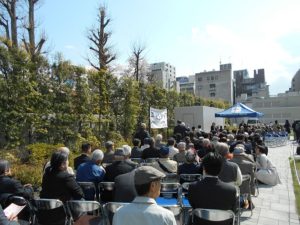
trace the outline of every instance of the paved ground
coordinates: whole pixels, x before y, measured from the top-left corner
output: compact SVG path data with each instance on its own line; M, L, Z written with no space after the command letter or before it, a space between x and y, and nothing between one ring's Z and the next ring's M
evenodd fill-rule
M283 147L269 148L269 152L268 156L277 168L282 184L277 185L273 187L262 185L259 186L259 196L252 198L255 205L255 209L253 210L253 214L250 218L250 212L243 212L241 219L241 225L291 225L300 224L298 215L296 209L295 197L293 187L292 176L288 159L293 153L294 147L293 142Z

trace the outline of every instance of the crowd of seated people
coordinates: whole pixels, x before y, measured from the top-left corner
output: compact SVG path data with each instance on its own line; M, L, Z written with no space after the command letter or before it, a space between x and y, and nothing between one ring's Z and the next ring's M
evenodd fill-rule
M230 132L225 128L212 124L210 132L204 132L199 126L190 130L180 120L174 130L174 135L164 143L161 135L157 135L155 139L150 136L143 123L134 136L132 148L128 144L116 148L111 140L105 143L106 152L99 149L92 150L91 144L86 143L82 144L82 154L73 160L75 173L68 163L69 151L67 147L59 148L52 156L50 161L46 164L43 172L42 187L40 198L58 199L62 201L86 199L93 200L93 194L84 193L78 182L91 182L95 184L97 195L101 192L98 188L100 182L115 182L114 192L102 193L101 200L106 201L131 202L138 194L135 188L135 171L142 166L131 159L138 158L142 160L153 159L147 166L151 166L162 174L202 174L205 182L191 187L189 198L192 208L201 207L195 203L193 195L197 198L196 189L207 188L211 185L221 185L220 190L230 191L230 196L235 194L233 189L228 186L242 186L242 175L251 175L251 193L254 194L254 178L267 185L277 185L280 181L275 167L267 157L268 149L264 145L261 129L257 127L249 127L243 123L238 129ZM24 186L8 177L9 167L5 161L0 160L0 194L8 192L28 198ZM232 209L231 199L225 208ZM14 189L6 185L14 182ZM214 171L210 163L218 166ZM225 191L220 197L225 196ZM214 207L218 208L218 202ZM211 207L207 205L202 207Z

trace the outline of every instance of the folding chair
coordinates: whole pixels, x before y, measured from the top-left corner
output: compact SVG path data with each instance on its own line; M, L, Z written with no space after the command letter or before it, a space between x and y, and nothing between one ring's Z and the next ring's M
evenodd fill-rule
M67 207L70 217L70 224L76 224L74 225L85 224L96 225L105 224L104 216L103 215L103 211L99 202L93 201L75 201L71 200L73 201L67 201Z
M160 158L148 158L146 159L145 160L146 163L151 163L155 162Z
M51 224L60 225L65 225L69 222L68 221L66 210L63 204L63 202L57 199L37 199L33 201L33 206L35 217L34 224L45 225L53 225Z
M160 191L162 196L166 198L171 198L175 196L173 195L177 195L178 197L178 193L180 185L179 183L161 183L161 189Z
M171 173L170 173L166 174L166 176L162 179L162 183L178 183L179 181L179 176L177 174Z
M114 202L109 202L104 205L104 212L107 219L109 220L110 224L112 224L113 217L115 213L117 210L118 209L123 206L128 204L130 203Z
M246 199L250 201L250 205L249 205L251 212L251 217L253 214L253 206L251 194L251 175L247 174L245 175L243 175L243 179L242 183L240 187L240 195L243 196L243 199ZM242 211L241 212L242 214Z
M113 197L114 186L114 182L100 182L98 186L99 187L100 197L100 202L105 202L112 201Z
M198 222L198 219L200 219L213 222L220 222L224 221L224 222L228 220L232 220L231 224L234 225L235 223L235 214L231 210L227 210L209 209L197 208L192 211L192 223L193 225L202 224Z
M180 174L180 183L191 182L197 181L201 180L203 176L201 175L203 174Z
M84 194L84 198L87 200L99 200L99 197L96 188L95 183L91 182L77 182L82 189Z

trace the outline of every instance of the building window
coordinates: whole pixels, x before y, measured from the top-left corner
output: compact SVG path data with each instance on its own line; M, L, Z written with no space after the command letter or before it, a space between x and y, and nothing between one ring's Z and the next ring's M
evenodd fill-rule
M210 80L210 77L207 77L207 80Z
M213 77L212 75L211 80L214 80L214 76Z
M210 97L215 97L215 93L213 91L211 94L210 92Z
M202 77L198 77L198 81L201 82L202 81Z
M217 86L214 84L210 84L210 88L215 88Z
M218 76L215 76L215 80L218 80Z

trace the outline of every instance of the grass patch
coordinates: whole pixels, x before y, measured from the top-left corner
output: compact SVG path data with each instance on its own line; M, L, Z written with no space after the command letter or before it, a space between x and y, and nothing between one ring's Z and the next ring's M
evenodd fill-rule
M295 159L296 169L295 171L293 159L290 159L290 166L292 174L294 190L296 200L296 204L298 215L300 211L300 186L297 179L296 170L298 171L298 176L300 176L300 161Z

